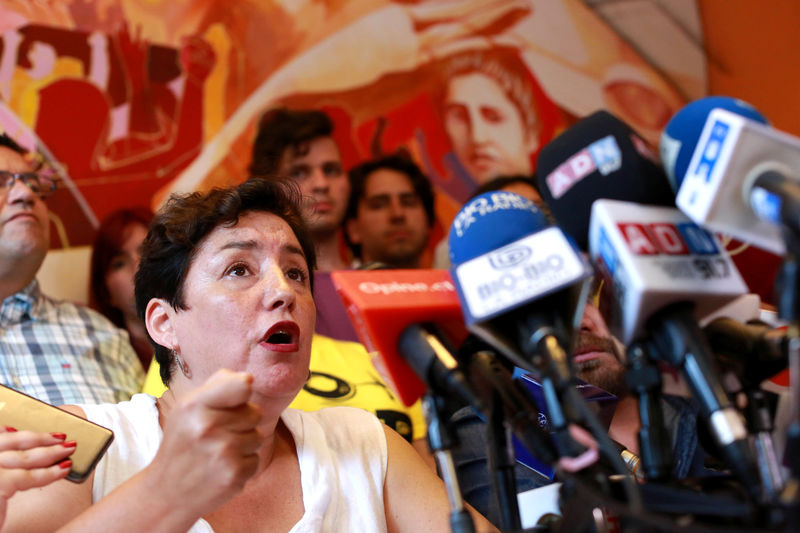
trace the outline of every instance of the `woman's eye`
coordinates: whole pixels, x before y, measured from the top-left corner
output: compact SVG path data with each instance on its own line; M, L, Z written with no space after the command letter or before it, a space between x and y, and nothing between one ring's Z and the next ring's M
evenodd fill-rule
M236 277L241 277L247 275L249 271L246 265L242 264L234 264L226 270L226 275L230 275Z
M305 282L308 276L305 271L299 268L293 268L288 270L287 277L295 281Z

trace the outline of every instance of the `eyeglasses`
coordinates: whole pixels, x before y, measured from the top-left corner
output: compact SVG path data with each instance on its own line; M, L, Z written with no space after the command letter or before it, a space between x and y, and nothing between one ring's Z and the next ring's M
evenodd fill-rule
M56 190L57 182L53 179L41 173L33 172L16 173L0 170L0 194L4 195L13 187L15 182L19 180L43 199L51 195Z

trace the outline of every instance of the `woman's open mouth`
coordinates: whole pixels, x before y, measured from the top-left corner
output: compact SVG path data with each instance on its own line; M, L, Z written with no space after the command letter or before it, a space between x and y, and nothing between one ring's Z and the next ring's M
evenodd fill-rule
M270 350L278 352L290 352L297 351L299 345L300 331L296 323L289 321L283 321L277 323L270 328L262 338L260 344Z

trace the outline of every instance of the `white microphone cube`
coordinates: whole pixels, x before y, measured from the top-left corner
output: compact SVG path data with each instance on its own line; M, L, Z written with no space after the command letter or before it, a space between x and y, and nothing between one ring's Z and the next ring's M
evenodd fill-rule
M714 109L709 115L676 198L676 205L694 221L713 230L728 234L736 238L780 255L785 254L785 244L778 226L759 218L750 206L750 195L753 181L762 171L773 170L789 178L800 180L800 139L723 109Z
M589 240L590 258L605 281L605 285L601 307L605 308L609 325L613 334L627 345L646 336L645 324L652 315L668 305L684 301L693 303L695 316L698 320L747 292L747 287L733 262L716 236L696 224L677 209L604 199L595 201L592 208Z

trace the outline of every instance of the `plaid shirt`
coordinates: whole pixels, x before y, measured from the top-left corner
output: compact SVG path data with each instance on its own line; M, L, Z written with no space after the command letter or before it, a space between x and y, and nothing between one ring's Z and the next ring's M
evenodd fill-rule
M0 382L8 386L55 405L86 403L100 403L125 401L140 390L144 379L143 369L128 340L127 334L116 327L100 314L85 307L49 298L41 293L38 283L36 279L23 290L4 299L0 305Z

